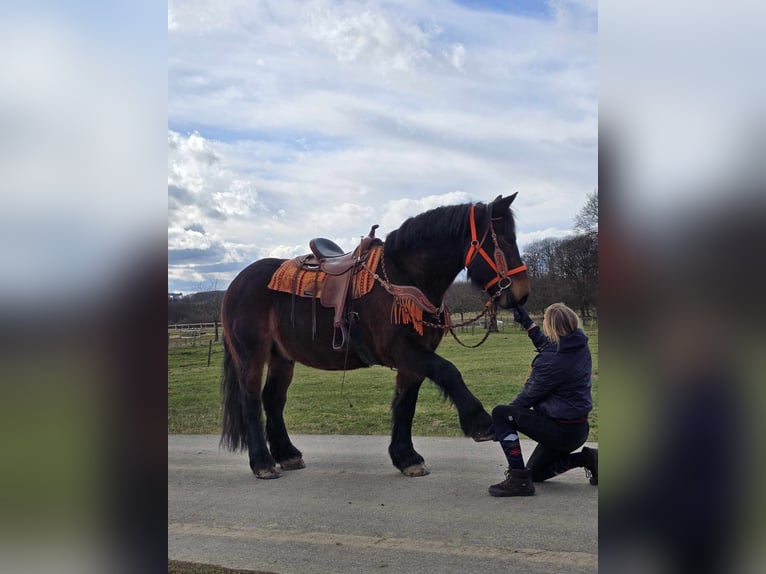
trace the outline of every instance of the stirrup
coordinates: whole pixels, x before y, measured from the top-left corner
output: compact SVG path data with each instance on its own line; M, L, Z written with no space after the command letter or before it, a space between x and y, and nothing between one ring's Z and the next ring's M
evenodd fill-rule
M332 346L333 350L338 351L343 350L346 346L348 342L348 329L345 323L340 323L334 327L333 333ZM338 336L338 332L340 332L340 342L337 341Z

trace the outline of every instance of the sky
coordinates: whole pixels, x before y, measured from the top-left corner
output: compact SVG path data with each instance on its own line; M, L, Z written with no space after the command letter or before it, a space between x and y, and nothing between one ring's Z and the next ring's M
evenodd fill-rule
M375 223L382 238L409 217L441 205L490 201L500 194L520 193L513 205L520 248L544 237L561 237L572 233L573 219L597 186L598 109L597 62L597 14L595 1L514 2L421 0L359 2L270 0L170 1L168 11L168 290L185 293L225 288L238 272L253 261L266 257L288 258L307 253L310 238L326 236L350 251Z

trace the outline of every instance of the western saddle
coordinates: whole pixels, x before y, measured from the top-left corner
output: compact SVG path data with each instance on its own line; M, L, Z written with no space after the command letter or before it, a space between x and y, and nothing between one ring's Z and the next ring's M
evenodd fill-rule
M321 304L326 307L334 309L333 334L332 345L334 350L343 350L349 343L349 322L345 312L349 286L353 276L367 259L372 245L375 240L375 230L379 227L377 224L372 226L368 235L362 239L359 246L353 251L346 253L334 242L325 238L314 238L309 243L313 255L308 255L301 261L301 267L305 269L318 269L326 274L320 299Z

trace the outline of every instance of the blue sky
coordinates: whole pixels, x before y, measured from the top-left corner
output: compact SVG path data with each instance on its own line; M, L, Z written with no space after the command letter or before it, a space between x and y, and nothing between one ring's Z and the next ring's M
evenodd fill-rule
M349 250L377 222L382 237L408 217L439 205L492 200L496 195L520 192L515 204L521 247L538 238L570 234L573 218L597 184L597 18L595 2L457 2L410 0L387 2L198 0L168 3L168 290L186 292L226 287L237 272L252 261L267 256L290 257L306 253L310 238L325 235Z

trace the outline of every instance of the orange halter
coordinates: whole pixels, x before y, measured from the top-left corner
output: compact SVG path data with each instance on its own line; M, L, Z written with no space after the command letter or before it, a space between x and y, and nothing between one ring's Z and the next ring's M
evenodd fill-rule
M493 227L491 213L488 208L489 224L480 242L477 239L474 204L470 205L470 218L471 242L465 260L465 267L468 268L477 254L481 255L491 268L497 275L484 286L484 290L486 291L497 282L501 291L510 287L512 281L511 276L519 273L527 269L526 265L521 265L509 270L507 264L504 254L499 246L496 234ZM495 247L493 260L484 249L482 245L489 231ZM505 279L509 281L505 284L501 283Z

